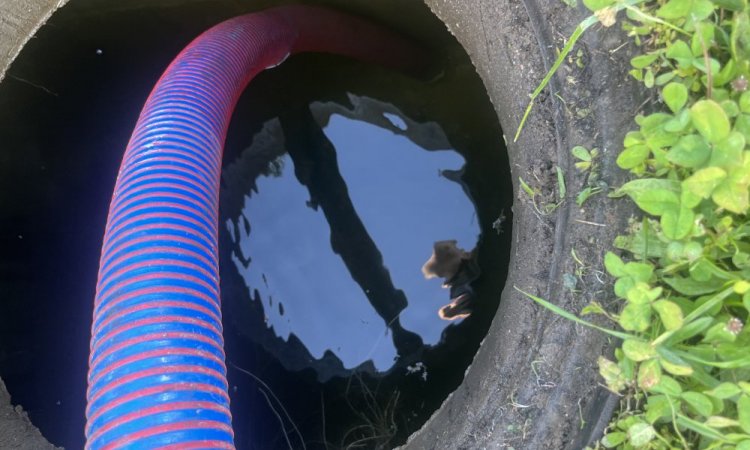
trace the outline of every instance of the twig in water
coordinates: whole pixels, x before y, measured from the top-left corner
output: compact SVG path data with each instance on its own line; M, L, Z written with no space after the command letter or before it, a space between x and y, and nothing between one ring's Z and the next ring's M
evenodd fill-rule
M12 74L7 74L8 77L29 85L38 89L42 90L47 93L56 97L58 96L58 94L45 87L38 84L32 82L26 79L16 76Z
M261 379L251 372L236 365L230 361L226 361L230 365L237 370L253 378L257 382L264 387L277 403L291 424L294 430L298 436L302 445L303 450L307 450L304 439L296 424L282 403L274 393L272 389ZM284 429L286 438L286 433L283 422L277 412L272 408L281 422L282 429ZM268 401L268 398L263 390L259 389L259 390L266 398ZM269 401L269 406L271 405Z

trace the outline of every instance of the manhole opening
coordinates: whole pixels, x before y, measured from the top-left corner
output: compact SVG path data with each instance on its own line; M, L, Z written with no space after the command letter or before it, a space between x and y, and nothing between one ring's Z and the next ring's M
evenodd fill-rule
M425 7L414 23L436 47L438 75L428 83L326 55L301 55L256 78L240 101L227 140L221 191L221 238L222 295L232 411L238 448L299 448L302 441L309 448L397 446L421 426L459 384L495 314L509 263L512 191L502 132L481 84L466 55ZM182 6L132 3L132 7L104 11L75 0L52 17L16 60L0 88L0 139L3 143L1 232L4 301L0 307L0 374L13 397L52 443L70 448L82 448L89 332L100 243L113 184L122 153L144 99L165 66L194 35L222 19L244 12L237 2L192 2ZM460 265L454 270L426 266L427 280L422 269L436 244ZM449 322L438 317L439 309L460 298L443 316L472 314ZM445 274L457 275L451 288L440 288Z

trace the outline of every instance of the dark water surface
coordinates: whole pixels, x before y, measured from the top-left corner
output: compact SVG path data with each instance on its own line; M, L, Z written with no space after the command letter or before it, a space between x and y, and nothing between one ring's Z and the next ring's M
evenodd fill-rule
M454 58L439 83L426 84L330 57L301 56L259 76L241 99L228 136L222 181L220 241L223 313L234 426L238 448L372 448L397 445L419 427L458 385L491 321L504 283L511 223L506 217L502 234L491 225L510 212L510 189L501 131L469 63ZM210 25L239 12L236 1L208 8L198 2L178 8L126 9L110 13L66 7L29 44L0 86L0 374L12 396L53 444L82 449L89 333L101 238L119 162L143 101L168 62L191 38ZM476 298L474 315L451 322L439 319L437 310L450 301L450 290L442 288L440 279L426 280L420 270L437 240L455 239L467 251L475 248L481 275L470 284Z
M286 153L273 161L278 169L275 173L258 177L255 188L247 193L240 217L230 218L229 231L240 230L232 259L252 296L260 298L267 326L286 341L292 333L301 340L313 358L320 359L329 350L340 359L345 369L352 369L370 360L380 373L393 367L397 354L386 323L368 301L367 295L349 272L345 263L331 246L330 227L322 210L309 206L310 192L295 177L293 159ZM437 308L451 299L439 279L425 280L420 268L431 254L433 242L450 238L457 240L460 247L472 250L478 242L479 230L473 205L461 184L443 176L443 170L459 171L465 162L462 156L449 148L427 151L403 136L364 121L333 114L323 132L335 147L338 166L357 214L382 256L381 266L388 271L394 287L402 290L409 304L399 315L402 327L419 335L425 345L436 345L449 322L439 319ZM230 164L228 171L239 170ZM358 238L354 232L348 239Z

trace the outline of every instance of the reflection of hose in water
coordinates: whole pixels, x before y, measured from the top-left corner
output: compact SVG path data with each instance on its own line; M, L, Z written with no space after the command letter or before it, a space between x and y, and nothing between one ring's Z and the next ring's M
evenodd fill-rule
M219 301L217 244L218 194L222 149L229 121L238 97L254 75L283 61L288 55L304 51L328 51L408 71L418 70L423 57L419 49L400 37L347 15L313 7L289 6L231 19L210 29L190 44L169 66L147 100L124 155L110 207L102 249L92 329L86 430L87 448L105 449L137 444L138 448L233 448Z
M407 305L407 299L403 291L395 287L378 248L359 216L349 195L347 185L339 170L335 149L313 117L307 105L293 109L280 117L281 125L284 132L286 147L293 162L297 179L310 193L310 204L316 209L320 206L331 230L330 240L333 251L340 256L353 279L360 287L374 309L393 333L393 343L400 356L414 354L422 347L423 341L417 334L404 329L400 322L399 314Z

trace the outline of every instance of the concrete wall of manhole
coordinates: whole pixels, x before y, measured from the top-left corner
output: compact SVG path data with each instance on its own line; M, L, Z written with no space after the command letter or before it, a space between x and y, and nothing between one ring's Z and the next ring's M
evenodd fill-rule
M604 248L624 225L629 212L599 196L577 208L573 196L588 184L617 185L623 176L614 168L614 152L641 97L625 76L630 47L611 52L623 40L615 29L596 29L580 44L577 63L565 66L542 95L517 143L511 140L531 92L554 58L556 48L585 13L558 2L505 0L314 1L367 17L426 45L435 62L429 80L420 80L326 55L300 55L255 79L239 102L227 141L222 192L222 297L237 448L389 448L579 448L598 435L615 403L597 384L595 360L607 350L603 336L576 327L532 305L514 287L549 298L574 311L594 298L607 301L606 280L577 272L571 250L589 266L600 265ZM98 253L108 201L121 155L143 101L164 67L197 34L223 19L283 3L264 0L126 1L108 4L89 0L39 1L0 3L0 75L1 204L0 223L3 304L0 308L0 375L9 389L0 386L0 441L42 449L43 439L20 409L13 411L7 390L52 443L78 449L83 443L86 362ZM326 211L324 192L304 183L292 148L297 134L285 134L300 124L322 129L339 154L339 185L326 188L354 206L353 213ZM329 241L355 245L370 241L371 257L331 253L361 292L355 301L375 310L371 335L361 309L344 318L341 305L325 303L326 286L347 290L316 272ZM454 250L465 262L450 290L426 286L418 267L437 240L457 240ZM391 318L363 286L379 281L354 274L358 265L390 273L387 289L408 300ZM267 255L323 243L301 278L273 275L284 264ZM327 222L302 222L301 230L284 228L303 219L263 213L296 196L323 210ZM577 175L567 153L572 144L603 149L596 180ZM468 316L445 322L436 317L440 305L469 293ZM344 158L347 135L352 147L375 141L373 153ZM517 189L519 177L539 191L533 200ZM408 194L416 199L404 216L395 204ZM346 339L323 341L320 335L339 328ZM420 250L385 242L396 234ZM307 297L286 285L302 285L320 295ZM416 275L421 281L398 275L400 262ZM441 182L415 173L426 168L439 173ZM558 174L564 174L567 193L560 197ZM382 210L368 208L390 192ZM302 240L322 223L325 233ZM288 258L298 263L307 256L292 252ZM378 223L385 213L395 228ZM293 115L301 106L312 114ZM374 173L370 186L361 180Z

